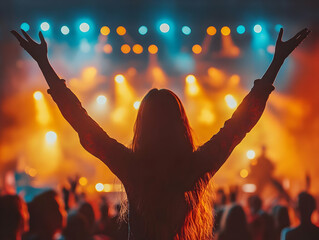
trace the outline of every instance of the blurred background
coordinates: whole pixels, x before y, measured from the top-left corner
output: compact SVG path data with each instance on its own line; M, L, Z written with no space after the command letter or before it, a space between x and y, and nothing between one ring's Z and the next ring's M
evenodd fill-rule
M21 192L27 201L44 188L58 189L68 184L68 178L77 176L80 191L88 195L107 194L115 203L123 190L121 184L105 165L82 148L75 132L63 118L50 96L46 93L47 85L37 65L19 45L9 31L23 29L38 41L38 31L42 31L48 43L49 58L60 77L66 79L68 87L77 95L88 112L105 130L109 135L127 146L131 145L134 123L140 101L150 88L168 88L175 92L181 99L186 109L198 147L210 138L220 129L252 87L255 79L261 78L271 62L279 29L284 28L284 41L306 26L313 32L284 63L275 83L276 90L272 93L263 116L256 126L238 146L224 165L214 177L216 188L237 185L242 196L257 193L263 196L266 205L283 196L294 197L302 190L307 190L318 196L319 172L318 150L319 146L319 71L319 3L313 0L279 0L261 1L251 0L237 1L233 0L215 1L202 0L154 1L121 0L69 1L12 0L0 2L0 178L0 190Z

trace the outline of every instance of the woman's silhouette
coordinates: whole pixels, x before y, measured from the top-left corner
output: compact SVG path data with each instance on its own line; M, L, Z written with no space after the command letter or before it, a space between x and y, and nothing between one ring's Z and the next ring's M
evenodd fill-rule
M129 214L129 240L192 240L196 239L205 240L211 238L213 221L211 207L206 198L208 182L226 160L233 150L258 121L263 111L269 95L274 89L272 85L279 70L285 59L309 33L309 29L304 29L286 42L282 42L283 29L281 29L277 40L276 49L273 61L261 80L256 80L254 86L230 119L226 121L224 127L205 144L195 149L189 124L182 103L174 93L165 89L151 89L142 101L138 113L134 131L133 146L129 149L109 136L87 113L77 98L70 89L66 87L65 81L60 79L51 66L47 57L47 45L41 32L39 32L40 44L33 41L27 33L22 30L25 39L15 31L11 31L22 46L34 59L39 65L50 88L48 92L57 104L62 114L79 135L81 144L85 149L105 163L122 182L127 193Z

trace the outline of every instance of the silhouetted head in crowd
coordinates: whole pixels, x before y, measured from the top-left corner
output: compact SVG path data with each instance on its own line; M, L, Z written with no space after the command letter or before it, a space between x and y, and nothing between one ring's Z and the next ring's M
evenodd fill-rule
M28 204L30 216L30 234L36 237L34 239L44 239L48 240L52 239L57 232L61 231L64 225L65 221L66 213L62 201L58 197L57 193L53 190L49 190L37 196Z
M223 189L221 188L219 188L216 193L215 204L216 207L222 206L226 204L226 195Z
M262 201L260 197L256 195L255 195L248 197L248 204L251 214L256 214L261 210L262 206Z
M299 213L300 217L301 223L304 223L311 222L311 216L313 212L316 208L316 204L315 200L312 195L311 195L306 192L301 192L298 196L297 205L297 209Z
M88 222L85 216L82 214L78 212L74 211L69 214L67 220L67 225L65 229L63 230L63 234L65 238L65 240L89 240L91 235Z
M0 197L0 240L7 240L20 239L23 233L28 230L28 223L29 217L26 204L19 196L15 195L6 195Z
M79 207L78 212L84 216L87 221L90 233L93 234L95 222L95 217L93 208L91 204L87 202L82 202Z
M283 228L291 226L290 225L290 221L287 207L278 205L273 208L272 213L274 220L274 224L277 231L278 229L279 233Z

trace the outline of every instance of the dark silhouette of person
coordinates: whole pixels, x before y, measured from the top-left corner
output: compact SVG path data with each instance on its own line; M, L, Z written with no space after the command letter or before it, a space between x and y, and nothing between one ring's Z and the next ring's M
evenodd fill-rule
M211 200L209 196L213 193L207 190L212 177L227 159L233 150L256 124L263 112L270 93L274 90L273 83L278 72L284 61L309 33L309 29L304 29L286 42L282 42L283 29L281 29L277 40L274 58L268 69L262 78L254 82L254 86L222 129L207 142L198 148L194 146L191 130L184 108L179 98L172 91L165 89L153 89L148 92L141 102L135 123L132 147L128 148L109 136L87 113L76 96L66 85L65 80L60 79L50 64L47 55L47 45L41 32L39 32L40 44L36 43L26 32L22 30L25 39L15 31L11 31L22 46L37 62L50 88L48 92L56 103L62 114L78 134L82 145L86 150L104 162L123 184L128 198L129 239L134 240L211 239L213 223Z
M111 218L112 232L111 237L115 240L127 240L128 238L128 224L126 220L122 220L120 219L124 217L121 214L121 208L122 208L121 204L116 204L115 208L116 212L116 215Z
M64 240L91 240L91 235L88 221L87 220L84 215L76 211L71 211L68 215L67 220L67 224L63 231Z
M222 220L220 233L218 235L218 240L252 240L252 238L248 229L248 226L246 217L245 213L243 209L240 205L235 204L231 206L230 205L229 211L225 210Z
M29 216L26 203L17 195L5 195L0 197L0 240L21 240L21 237L24 232L28 231L28 224Z
M78 212L84 216L87 221L89 232L91 237L92 236L93 236L95 232L95 216L94 211L92 205L88 202L82 202L79 207L78 210Z
M216 193L216 195L214 203L213 202L214 208L214 226L213 230L216 234L218 231L219 233L221 220L225 209L226 201L226 195L223 189L221 188L219 188Z
M280 240L282 230L285 228L290 226L290 220L287 207L279 205L277 205L273 207L272 211L272 215L274 220L275 234L275 240Z
M96 233L101 234L103 234L107 236L114 236L115 229L113 229L113 226L111 218L109 215L109 206L105 197L102 197L101 200L100 207L99 205L100 214L100 218L97 223L96 232Z
M28 208L30 216L30 229L24 239L29 240L53 240L56 234L62 231L63 226L64 228L66 217L66 213L61 199L59 199L57 194L54 190L49 190L37 196L28 204Z
M316 204L315 200L313 196L306 192L302 192L298 195L297 206L297 211L299 215L300 219L300 223L297 227L293 228L285 228L282 232L281 240L318 240L319 238L319 228L312 223L311 221L311 217L313 212L316 208Z

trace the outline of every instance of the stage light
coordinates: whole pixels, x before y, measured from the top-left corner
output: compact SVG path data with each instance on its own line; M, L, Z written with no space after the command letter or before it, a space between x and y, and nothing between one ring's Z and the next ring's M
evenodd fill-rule
M160 26L160 31L164 33L165 33L169 32L170 28L170 26L166 23L162 23Z
M45 137L46 141L48 144L52 144L56 142L57 138L57 134L55 132L51 131L50 131L46 133Z
M125 79L125 77L121 74L119 74L114 77L116 78L114 78L117 83L123 83Z
M187 26L183 26L182 29L183 34L188 35L192 34L191 33L191 28Z
M280 24L276 24L275 27L275 29L278 33L282 27L283 28L284 27Z
M198 117L198 121L204 124L205 124L209 125L213 123L215 119L215 117L213 113L209 107L204 107L200 112L199 116Z
M138 30L138 31L141 35L145 35L148 31L148 28L145 26L140 26Z
M90 28L89 24L84 22L85 23L82 23L80 24L79 29L83 32L88 32Z
M40 27L42 31L48 31L50 28L50 26L48 22L45 22L41 23Z
M41 100L43 98L43 94L39 91L35 91L37 92L34 92L33 96L35 100Z
M211 36L215 35L217 31L215 27L213 26L209 26L206 31L208 35L212 35Z
M240 175L242 178L246 178L248 175L248 170L247 169L243 169L240 171Z
M20 28L26 32L30 30L30 27L28 23L25 22L21 24L20 27Z
M158 47L157 46L152 44L152 46L151 44L148 48L149 53L152 54L156 54L158 51Z
M255 155L255 151L253 150L248 150L246 154L247 158L250 159L254 159L256 154Z
M98 192L102 192L104 189L104 185L101 183L97 183L95 186L96 191Z
M118 26L120 27L117 27L116 31L118 35L122 36L126 34L126 29L122 26Z
M140 105L140 101L135 101L133 105L133 106L137 111L139 109Z
M121 51L125 54L127 54L131 51L131 47L127 44L123 44L121 47Z
M61 29L62 34L65 35L69 34L70 31L68 27L66 26L62 26Z
M107 98L103 95L99 95L96 99L96 101L99 105L103 105L107 102Z
M106 192L111 192L112 188L112 185L110 184L104 184L104 188L103 191Z
M185 79L187 83L191 84L195 83L196 79L194 75L187 75Z
M237 102L234 97L230 94L229 94L225 96L225 100L229 108L234 109L237 107Z
M78 181L81 186L86 186L88 182L87 178L83 177L79 178L79 181Z
M132 51L136 54L141 54L143 51L143 47L141 45L137 44L135 44L132 49L134 50Z
M237 30L238 35L239 34L241 34L245 33L245 27L243 25L239 25L236 30Z
M112 47L110 44L106 44L105 46L104 44L103 51L107 54L113 53L112 52L113 48Z
M193 75L187 75L185 79L186 83L187 83L186 88L187 93L192 96L194 96L198 94L199 93L199 89L198 85L196 81L196 77Z
M260 33L262 30L262 26L258 24L257 23L254 27L254 31L257 33Z
M104 26L100 29L100 33L105 36L109 35L110 31L110 28L106 26Z
M221 28L221 34L225 36L228 36L229 35L231 31L229 27L227 26L225 26Z
M193 53L198 54L200 54L202 51L202 47L199 45L197 44L193 46L192 49Z
M254 193L256 190L257 189L255 184L244 184L242 187L243 192L250 193Z

